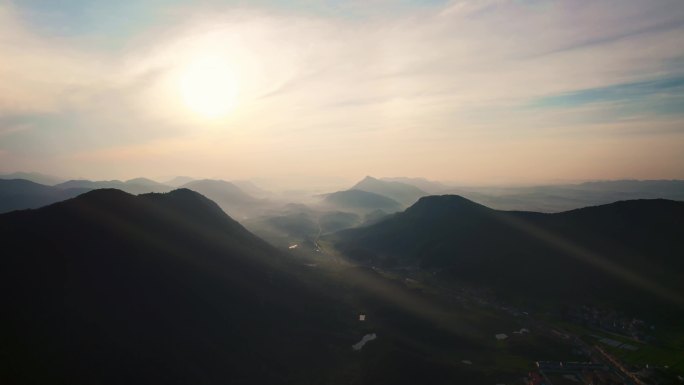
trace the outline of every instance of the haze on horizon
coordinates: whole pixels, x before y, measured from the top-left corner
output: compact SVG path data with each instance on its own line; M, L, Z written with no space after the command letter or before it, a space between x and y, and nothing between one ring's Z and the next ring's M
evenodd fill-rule
M420 176L437 180L487 184L495 182L525 183L603 179L684 179L684 7L680 0L583 0L568 2L546 0L358 1L320 3L263 1L249 2L209 0L198 1L0 0L0 172L33 171L62 176L104 179L185 175L231 179L276 178L355 180L365 176Z

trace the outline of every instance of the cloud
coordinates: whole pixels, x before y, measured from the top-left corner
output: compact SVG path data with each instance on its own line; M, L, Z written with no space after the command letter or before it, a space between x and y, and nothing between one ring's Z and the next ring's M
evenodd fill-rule
M3 59L0 63L0 115L33 112L57 111L69 105L82 102L89 92L107 82L108 76L111 72L109 66L99 54L82 50L59 39L52 39L39 36L33 33L22 24L14 9L7 5L0 6L0 55Z
M192 3L178 3L161 10L166 22L145 18L150 25L125 38L123 49L97 45L77 34L49 38L18 16L17 8L0 6L0 56L7 59L0 62L0 116L16 117L14 123L35 128L7 136L0 149L12 153L61 155L76 162L80 155L114 160L113 154L149 153L150 144L177 149L185 138L197 138L219 162L234 158L221 154L220 147L248 143L255 154L272 154L279 162L294 165L310 156L320 156L335 169L336 159L352 151L376 163L379 170L401 161L401 156L429 154L440 161L417 160L424 169L456 159L452 152L466 143L521 141L549 134L549 126L559 141L617 134L611 127L629 116L631 132L641 127L667 127L649 132L673 134L673 122L681 119L681 87L670 87L684 76L684 12L678 0L636 1L615 0L559 2L555 1L473 0L416 6L409 2L401 10L373 7L360 18L359 2L337 7L340 13L320 12L298 7L241 6L213 4L196 8ZM204 55L218 55L229 61L240 80L239 104L233 113L222 120L206 122L189 112L178 94L177 79L187 64ZM269 170L268 161L245 155L253 172ZM480 159L476 153L467 152L472 162ZM297 153L287 160L287 151Z

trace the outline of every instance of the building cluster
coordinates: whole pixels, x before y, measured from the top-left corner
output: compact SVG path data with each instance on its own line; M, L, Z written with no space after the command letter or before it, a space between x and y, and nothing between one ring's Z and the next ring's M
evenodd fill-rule
M588 362L569 362L547 361L540 361L536 363L537 370L529 373L527 380L527 385L563 385L570 384L613 385L624 384L623 380L608 366L604 364Z
M642 320L618 314L614 311L610 310L587 306L571 307L566 313L566 318L570 321L588 327L613 333L617 333L641 341L647 341L651 338L648 336L649 326Z

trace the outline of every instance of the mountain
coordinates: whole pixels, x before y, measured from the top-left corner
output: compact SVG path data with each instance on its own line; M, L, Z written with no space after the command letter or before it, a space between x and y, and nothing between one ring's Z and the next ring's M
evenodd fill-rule
M254 183L248 180L234 180L230 183L232 183L246 193L254 197L259 198L267 198L273 195L272 192L263 189L259 187Z
M0 179L0 213L18 210L37 208L74 197L89 190L86 188L73 188L63 189L44 185L21 179L16 179L10 180Z
M242 222L245 227L255 234L277 247L287 247L291 245L314 240L323 234L337 231L361 224L361 217L355 213L347 212L326 210L325 207L313 207L302 204L287 204L283 206L271 209L261 215L249 219Z
M328 194L324 197L324 203L328 205L334 206L344 210L345 209L361 211L369 211L382 210L388 212L392 212L399 211L402 207L400 203L388 197L378 194L361 190L352 189Z
M512 187L508 186L494 187L468 187L452 188L442 192L462 195L468 198L493 208L505 210L526 210L546 212L560 212L588 206L604 204L622 200L649 199L666 199L684 201L684 181L678 180L615 180L613 181L600 181L575 184L528 186Z
M204 179L190 182L182 186L183 187L200 193L218 204L227 213L232 216L240 218L249 217L255 215L260 209L264 202L246 193L234 184L230 182L219 180Z
M378 223L382 220L386 219L388 217L387 213L383 211L378 209L366 214L363 221L362 226L367 226Z
M651 311L655 303L661 315L672 309L671 304L681 308L684 304L681 293L684 293L684 238L680 235L684 224L684 202L661 200L644 200L626 201L554 214L494 210L459 196L447 195L422 198L408 209L369 227L345 230L334 236L336 248L358 261L381 266L409 266L444 272L454 279L485 288L492 288L501 294L522 298L574 303L606 301L626 308Z
M183 185L191 182L195 180L194 178L186 176L177 176L163 183L169 186L175 187L179 187Z
M539 357L563 362L577 357L572 348L545 333L513 336L502 343L494 340L495 333L527 327L530 321L478 306L469 300L462 305L452 293L416 289L418 282L364 267L337 262L321 249L309 260L302 249L283 254L253 235L228 216L214 203L193 191L182 189L163 194L134 195L102 188L44 208L0 214L0 299L3 311L0 324L0 384L34 384L328 384L373 383L416 384L471 383L475 384L516 383ZM359 340L367 342L361 351Z
M167 192L171 190L171 187L146 178L137 178L124 181L115 180L105 181L75 180L71 180L57 185L55 187L64 189L75 188L80 188L92 190L99 189L118 189L133 194L142 194L154 192Z
M321 232L324 233L338 231L344 229L353 227L359 224L361 220L359 215L353 213L337 211L327 212L321 214L318 219L320 226Z
M33 172L16 172L9 174L0 174L0 179L22 179L30 181L36 183L51 186L62 182L64 180L55 176L49 175Z
M120 190L95 190L69 200L38 209L0 215L0 242L3 248L0 279L3 316L0 325L0 377L3 383L136 384L311 383L313 378L324 382L323 370L337 364L329 346L351 346L351 338L339 340L343 328L334 316L346 309L311 287L304 271L225 214L217 205L195 192L185 189L163 194L130 195Z
M412 185L400 182L384 181L368 176L367 176L351 188L353 190L360 190L370 192L388 197L406 206L413 204L421 197L429 194Z
M440 182L432 181L425 178L421 178L415 177L416 178L404 177L394 177L392 178L381 178L381 181L392 182L398 182L400 183L414 186L423 191L431 195L441 193L448 190L453 187L447 185Z
M684 200L684 180L616 180L612 181L597 181L581 183L575 187L589 191L600 191L627 194L637 194L641 198L660 198L676 200Z

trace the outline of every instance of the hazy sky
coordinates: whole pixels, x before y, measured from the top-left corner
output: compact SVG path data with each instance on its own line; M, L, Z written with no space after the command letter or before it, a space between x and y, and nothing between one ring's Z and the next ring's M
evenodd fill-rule
M684 178L684 2L680 0L597 0L331 1L279 1L0 0L0 172L36 171L64 176L100 179L186 175L232 179L256 177L358 179L368 174L378 176L422 176L435 179L476 183L631 178Z

